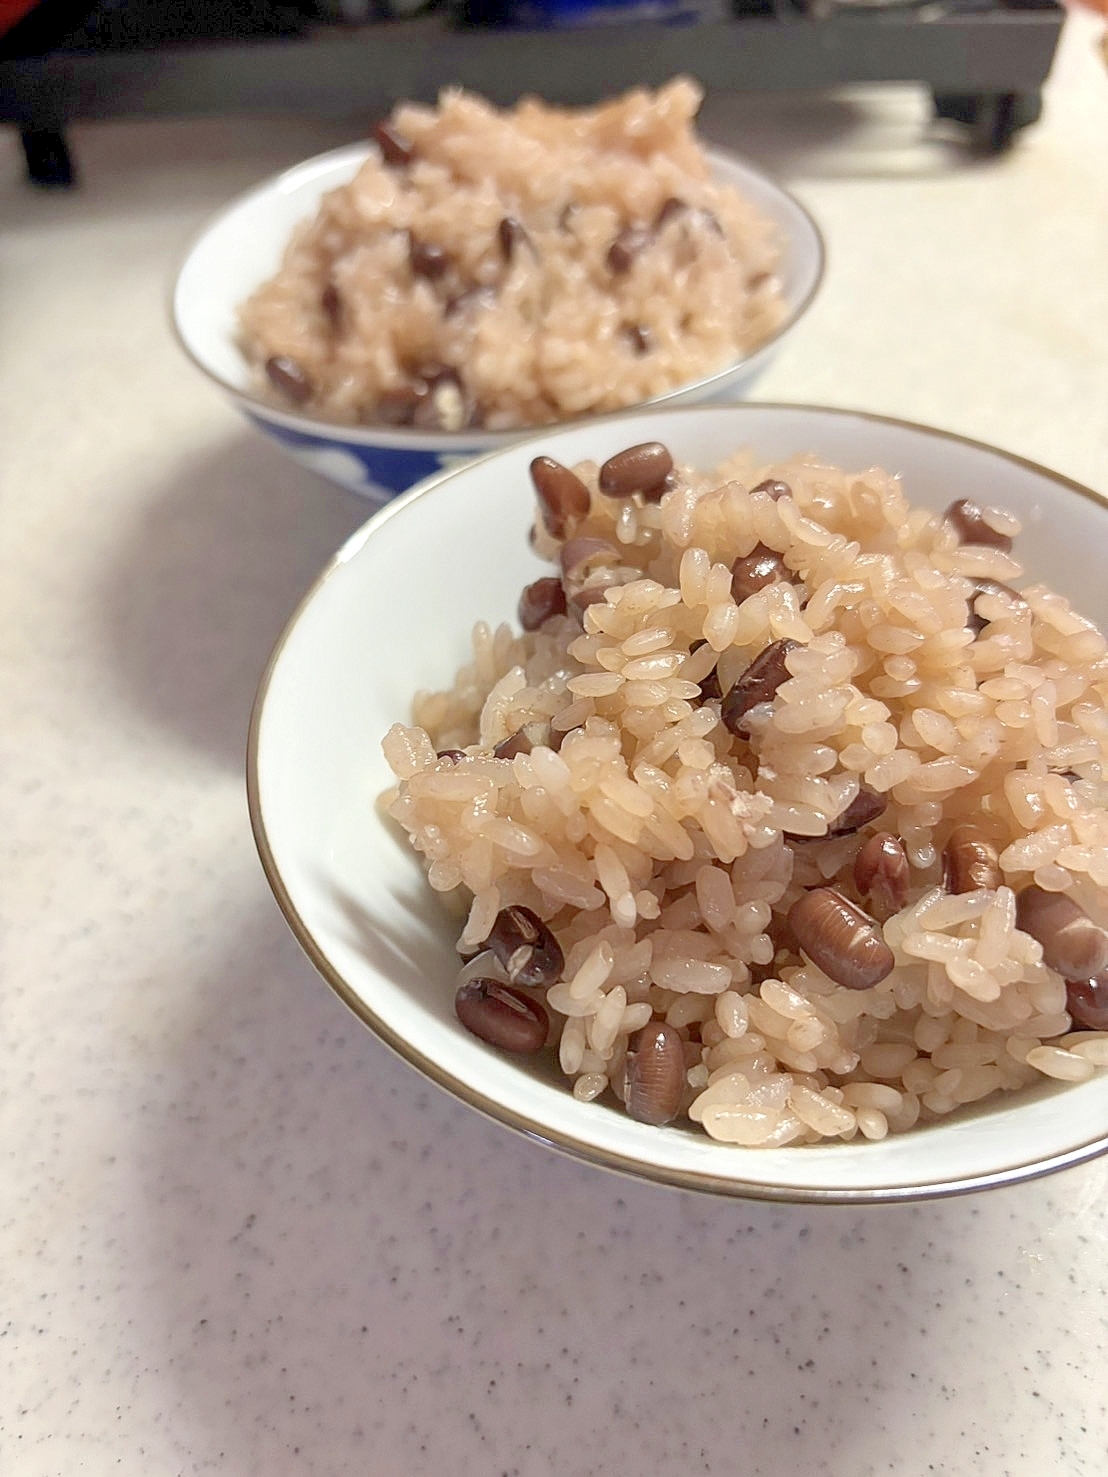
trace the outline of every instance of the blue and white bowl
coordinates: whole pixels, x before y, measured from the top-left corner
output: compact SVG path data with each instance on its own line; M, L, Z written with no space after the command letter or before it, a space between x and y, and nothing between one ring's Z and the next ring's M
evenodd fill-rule
M248 419L305 467L346 488L381 504L424 478L531 434L531 430L435 432L371 425L340 425L276 407L258 395L251 370L236 342L236 311L253 290L276 272L294 225L314 214L323 194L349 182L376 146L365 141L319 155L254 188L220 212L193 242L174 284L171 311L177 337L191 361L228 394ZM784 243L780 277L788 312L775 333L756 350L718 372L675 389L647 403L672 404L741 399L813 300L822 276L825 255L819 231L809 214L791 195L751 165L722 150L708 150L715 178L734 186L777 223Z

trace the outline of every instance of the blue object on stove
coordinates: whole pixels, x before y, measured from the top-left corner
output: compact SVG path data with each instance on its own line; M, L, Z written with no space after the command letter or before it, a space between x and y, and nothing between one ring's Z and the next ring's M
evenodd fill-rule
M724 10L722 0L504 0L501 24L514 28L547 29L630 24L640 21L678 25L695 24L702 20L723 18Z

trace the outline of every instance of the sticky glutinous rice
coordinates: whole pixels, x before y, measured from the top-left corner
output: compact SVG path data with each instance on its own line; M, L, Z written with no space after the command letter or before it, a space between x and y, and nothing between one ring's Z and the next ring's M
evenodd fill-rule
M263 390L277 401L338 422L374 422L452 432L472 424L501 430L627 407L723 369L767 339L785 315L777 274L782 246L776 225L733 187L716 183L692 126L702 91L686 78L652 92L640 89L588 111L562 110L528 98L505 112L464 91L445 91L436 109L404 103L376 131L377 149L350 183L325 195L316 217L295 229L278 272L240 307L240 342Z
M399 783L383 802L425 858L431 885L467 910L458 950L475 958L462 973L513 987L510 945L481 952L490 933L514 917L544 920L562 952L557 977L519 991L549 1012L549 1043L579 1099L619 1100L648 1122L686 1116L716 1139L755 1147L886 1136L1048 1078L1081 1083L1108 1062L1108 646L1095 626L1042 584L1025 584L1010 545L1019 525L1008 513L957 502L943 516L909 506L899 480L880 471L844 472L807 457L772 466L743 451L712 475L669 466L664 448L578 469L582 492L556 463L536 459L536 549L555 566L543 597L520 602L532 630L475 627L472 658L449 691L416 695L412 726L390 729L383 746ZM636 469L655 486L628 493Z

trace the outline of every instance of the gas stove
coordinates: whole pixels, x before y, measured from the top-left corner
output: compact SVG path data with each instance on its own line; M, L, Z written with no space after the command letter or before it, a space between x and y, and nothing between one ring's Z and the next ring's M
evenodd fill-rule
M400 98L431 100L444 84L466 85L502 105L529 91L565 104L584 104L634 85L658 85L679 71L694 75L708 88L748 91L806 90L859 82L918 82L930 89L936 115L962 125L971 147L997 153L1039 115L1041 89L1054 55L1065 12L1052 0L728 0L615 0L463 0L410 14L423 0L244 0L233 10L222 0L103 0L90 11L86 0L42 0L0 36L0 120L21 128L31 180L64 186L74 177L64 136L70 121L115 116L277 113L342 114L383 111Z

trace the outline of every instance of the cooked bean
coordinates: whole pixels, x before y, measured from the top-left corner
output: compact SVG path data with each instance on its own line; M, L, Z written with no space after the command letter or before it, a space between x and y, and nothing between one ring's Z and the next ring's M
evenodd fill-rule
M557 982L564 965L563 952L552 932L533 911L523 906L515 905L500 910L487 940L487 947L491 949L514 985L545 986Z
M532 746L521 728L494 746L492 752L494 757L500 759L512 759L518 754L530 754Z
M887 798L863 783L854 799L843 813L835 820L831 822L825 835L821 837L784 832L789 842L804 844L845 837L853 834L883 814L888 805Z
M711 671L698 685L702 702L722 700L722 692L717 668Z
M1108 969L1108 933L1096 925L1071 898L1064 894L1048 892L1034 884L1017 896L1017 927L1035 938L1042 945L1044 962L1067 979L1084 980L1098 976Z
M702 207L691 207L683 200L677 197L671 197L664 202L655 219L654 231L659 232L671 221L683 215L690 216L718 235L723 236L724 232L718 217L709 209Z
M530 754L532 746L522 727L497 744L493 748L493 757L500 759L512 759L518 754Z
M593 570L604 565L619 565L620 553L614 545L603 539L591 537L580 537L568 540L560 549L559 556L564 578L572 585L580 585Z
M636 324L626 328L625 333L634 353L638 356L642 356L651 351L654 346L653 335L648 327Z
M458 989L455 998L456 1014L464 1027L482 1040L505 1051L523 1055L535 1054L545 1045L549 1027L548 1015L543 1005L536 1000L491 978L479 977L465 981Z
M280 355L271 357L265 361L265 372L271 384L288 399L296 404L303 404L310 398L313 390L311 379L299 363L289 356Z
M950 893L959 894L981 889L994 890L1001 885L1002 877L998 862L998 849L984 831L971 822L955 826L943 851L943 885Z
M731 567L732 579L731 588L732 598L738 605L768 585L781 581L789 581L790 575L780 554L759 542L749 555L735 560Z
M833 821L829 827L828 836L837 838L853 834L882 815L888 807L887 797L863 783L854 799L842 814Z
M625 1107L628 1114L637 1121L656 1126L664 1125L676 1118L686 1083L684 1044L676 1028L664 1022L651 1022L631 1037L625 1061Z
M671 470L662 481L646 491L642 495L645 503L659 503L665 494L678 485L679 480L676 472Z
M414 147L408 139L386 120L377 124L373 131L373 137L380 149L384 163L394 167L402 167L411 163L415 152Z
M439 759L446 759L455 763L467 757L463 750L455 748L447 748L442 750L437 751L436 757Z
M887 977L894 967L894 957L874 920L831 887L822 887L808 892L791 907L788 920L798 943L811 960L833 981L848 989L868 989Z
M944 518L954 530L960 543L995 547L1007 553L1012 547L1012 539L996 530L986 521L982 507L972 500L962 499L954 502L947 508Z
M967 624L976 636L982 632L989 623L988 619L977 612L976 602L982 596L1005 596L1017 610L1025 610L1027 606L1024 598L1020 593L1003 583L989 579L976 579L972 581L974 588L968 600L970 613Z
M520 598L518 610L520 624L525 631L537 630L552 616L566 614L566 595L560 580L555 577L544 577L525 587Z
M450 260L446 252L434 243L423 242L409 230L408 234L409 250L409 262L413 274L434 281L443 276L449 268Z
M571 470L548 456L538 456L530 463L530 473L540 506L544 526L552 538L563 540L571 536L577 524L588 515L591 501L588 488Z
M674 464L671 454L665 446L656 441L638 444L615 454L602 464L599 474L599 490L608 497L623 498L638 492L649 499L656 490L663 489Z
M784 663L788 653L796 648L798 643L788 639L782 639L771 644L760 653L724 697L721 710L721 720L731 733L745 738L750 735L742 719L754 707L773 700L779 688L790 675Z
M774 912L765 930L774 947L774 959L767 965L757 967L762 972L757 981L759 985L765 978L772 977L777 974L777 961L783 960L784 955L799 953L799 945L791 927L788 915ZM752 966L752 977L754 973L755 966Z
M517 250L523 247L529 248L533 256L536 254L534 245L526 229L519 220L511 216L506 216L500 221L497 231L498 242L501 254L505 263L510 263Z
M1095 1031L1108 1031L1108 973L1093 978L1066 981L1067 1001L1066 1007L1075 1024L1082 1028Z
M701 701L719 700L723 697L717 668L713 668L699 684ZM693 642L689 652L694 652L706 644L705 640L698 640Z
M762 492L768 495L775 501L784 496L792 496L792 490L788 483L774 479L765 479L750 490L754 493Z
M550 723L535 720L525 724L518 730L493 747L493 756L502 759L512 759L518 754L529 754L535 747L550 746Z
M412 424L418 406L429 394L427 387L421 383L417 386L413 385L400 386L383 391L378 399L376 409L377 419L386 424L400 426Z
M649 230L638 226L631 226L622 229L609 247L606 260L610 271L616 275L623 275L630 271L634 261L641 251L651 243L654 234Z
M620 553L614 546L599 539L581 537L568 541L560 552L568 611L583 623L584 612L588 605L604 600L606 590L627 583L640 577L640 571L633 567L620 566Z
M423 429L454 431L462 429L472 418L472 407L467 398L459 375L454 370L447 369L434 372L428 382L428 393L418 401L413 414L413 424Z
M869 899L871 907L889 917L902 908L906 900L910 879L910 869L904 846L900 839L886 832L879 832L868 838L859 851L855 859L853 872L855 883L861 895Z
M341 297L334 283L329 282L324 288L320 300L322 310L329 322L332 329L336 329L340 326L343 315L343 306Z
M584 613L588 606L604 602L607 590L611 588L617 583L613 580L608 580L578 590L567 596L567 612L573 616L583 626Z

